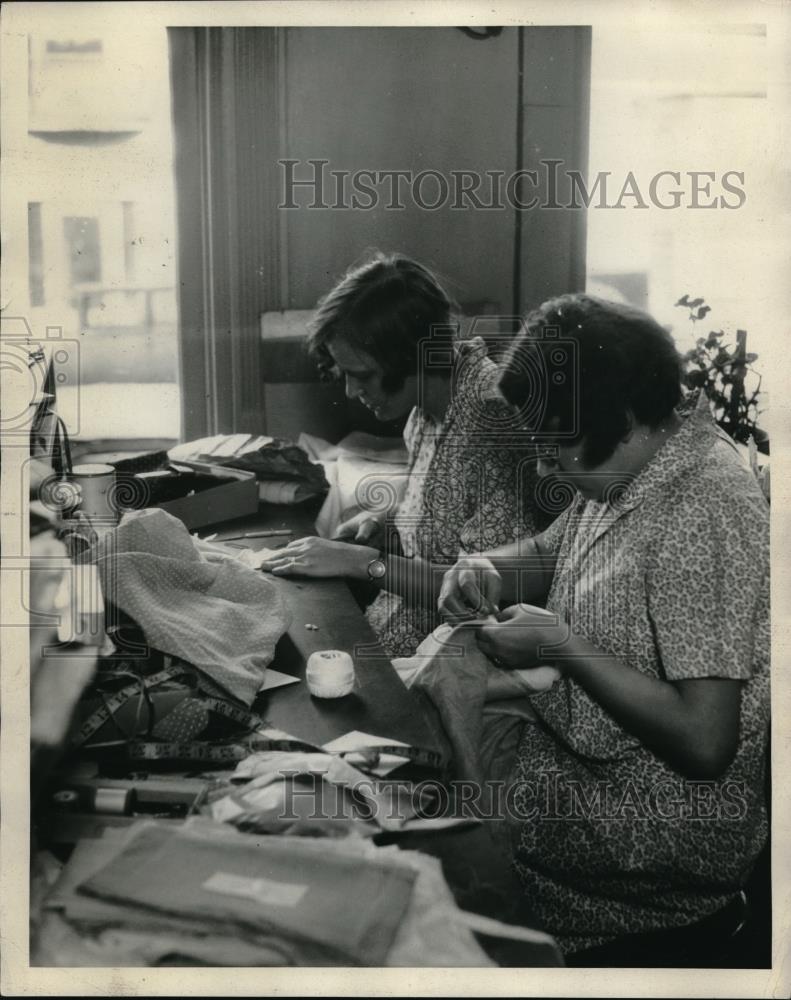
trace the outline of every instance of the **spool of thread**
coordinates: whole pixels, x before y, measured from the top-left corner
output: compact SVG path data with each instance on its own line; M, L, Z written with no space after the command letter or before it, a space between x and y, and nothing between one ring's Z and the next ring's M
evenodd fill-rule
M127 815L131 813L134 794L133 789L125 788L100 788L95 789L94 804L94 811L97 813L117 815Z
M312 653L307 661L306 678L310 694L319 698L336 698L345 696L353 690L355 679L354 662L348 653L338 650L325 650Z
M69 476L70 481L79 486L81 497L79 511L84 514L91 520L110 521L114 522L118 520L118 512L112 504L113 485L115 480L115 470L112 465L94 463L74 466Z
M52 800L58 809L66 811L75 811L79 808L80 802L80 797L77 791L66 789L62 789L55 792L52 796Z

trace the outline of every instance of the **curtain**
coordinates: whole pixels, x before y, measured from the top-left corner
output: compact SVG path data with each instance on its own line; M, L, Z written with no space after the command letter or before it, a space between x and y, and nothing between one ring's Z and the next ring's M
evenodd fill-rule
M263 403L259 324L261 312L281 307L277 162L281 146L279 105L282 34L277 28L197 28L168 28L174 124L181 336L182 429L186 440L210 434L261 430Z

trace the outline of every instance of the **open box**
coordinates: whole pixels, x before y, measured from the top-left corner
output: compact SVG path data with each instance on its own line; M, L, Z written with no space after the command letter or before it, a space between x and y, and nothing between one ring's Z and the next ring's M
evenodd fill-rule
M258 488L255 472L233 469L222 466L196 462L169 463L180 473L174 481L181 495L153 502L147 505L158 507L178 518L191 530L256 513L258 506Z

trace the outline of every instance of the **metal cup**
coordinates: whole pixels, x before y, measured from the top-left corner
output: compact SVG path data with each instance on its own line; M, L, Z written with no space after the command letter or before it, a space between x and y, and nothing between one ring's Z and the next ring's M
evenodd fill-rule
M81 497L79 511L92 522L117 523L119 514L113 501L115 478L115 470L111 465L95 463L96 464L83 464L74 466L69 477L70 481L79 486Z

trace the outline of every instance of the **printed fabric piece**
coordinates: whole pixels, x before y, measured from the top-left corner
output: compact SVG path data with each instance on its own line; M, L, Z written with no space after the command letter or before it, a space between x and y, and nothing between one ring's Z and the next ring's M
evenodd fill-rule
M404 555L451 567L461 552L483 551L522 537L534 535L546 525L536 498L537 477L534 451L514 425L512 411L497 390L498 368L487 356L482 338L458 343L452 400L442 421L438 423L417 407L412 412L403 433L410 459L406 491L393 519ZM412 606L398 596L383 590L366 613L389 657L411 656L421 641L441 623L437 615L429 609ZM494 433L498 446L491 446Z
M763 789L769 710L769 567L768 506L756 479L712 419L705 396L680 412L685 421L617 500L608 506L580 497L541 535L544 546L558 555L547 607L603 652L654 678L671 681L693 678L728 678L742 681L739 741L734 761L720 780L699 782L685 780L626 731L575 682L566 678L530 700L542 724L524 727L512 776L520 822L515 843L516 866L539 919L568 951L604 942L620 934L691 923L719 910L742 887L768 834Z
M183 523L163 510L152 509L126 514L118 527L104 536L91 551L90 559L98 565L105 600L117 605L139 625L152 648L187 661L249 707L262 685L266 667L274 656L275 645L290 623L290 615L276 582L230 558L212 562L200 554Z
M329 964L383 965L408 905L416 872L375 859L352 858L327 852L311 854L299 849L293 838L205 837L188 830L175 831L147 824L112 862L81 885L80 891L99 898L141 906L157 913L181 915L227 932L230 926L237 927L240 937L253 941L269 931L310 946ZM354 906L343 904L353 898Z

